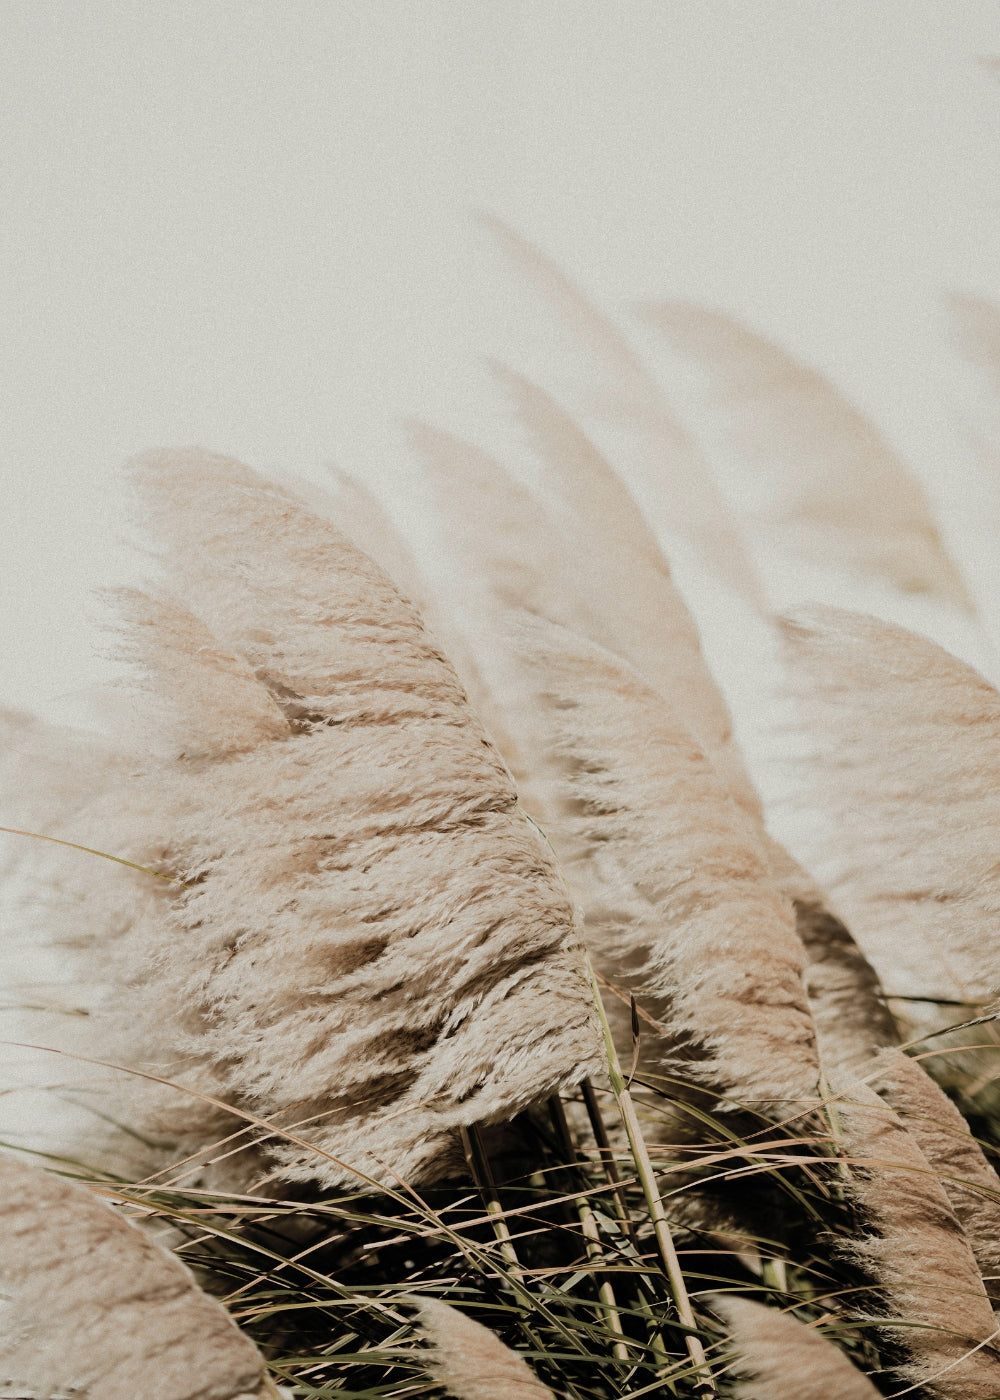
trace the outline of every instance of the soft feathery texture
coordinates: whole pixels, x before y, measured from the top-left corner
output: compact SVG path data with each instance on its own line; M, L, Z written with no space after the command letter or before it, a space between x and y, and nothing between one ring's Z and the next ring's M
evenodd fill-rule
M714 573L741 596L759 608L763 606L763 587L733 516L700 449L673 412L662 389L617 327L601 312L549 257L498 219L490 216L481 218L517 266L562 319L575 339L590 352L602 370L603 384L594 406L617 427L625 429L635 444L634 462L648 497L654 502L666 528L688 538Z
M551 774L550 831L585 913L585 934L599 964L652 997L672 1038L696 1057L686 1069L727 1097L764 1107L814 1096L819 1069L813 1027L802 979L802 953L790 904L770 881L768 868L741 812L722 785L689 729L632 670L608 653L541 620L527 620L521 632L520 649L535 678L539 761Z
M717 387L719 403L730 420L736 445L773 486L774 502L767 514L780 526L780 539L808 558L883 576L905 592L930 594L966 609L971 607L961 576L945 551L923 488L872 422L858 410L828 380L734 318L688 302L666 301L644 306L642 315L674 344L706 365Z
M587 637L628 660L652 687L663 693L703 743L739 800L751 810L760 805L734 742L730 714L704 659L696 626L671 578L668 566L634 502L609 465L556 403L526 380L507 375L507 382L517 388L519 406L535 436L541 440L563 511L561 520L497 461L466 443L426 427L413 436L434 488L445 538L461 567L483 590L471 640L493 655L505 642L490 607L533 612ZM627 544L632 535L640 546L634 552Z
M733 1294L712 1296L711 1308L723 1318L739 1354L733 1392L734 1400L878 1400L880 1392L837 1346L814 1328L798 1320L795 1316Z
M73 935L85 963L106 968L112 991L100 1023L118 1057L294 1128L330 1158L287 1144L274 1148L288 1173L340 1183L353 1181L352 1167L383 1182L401 1175L424 1181L450 1169L458 1126L504 1117L599 1068L601 1061L571 908L547 847L520 811L506 767L481 730L453 670L387 576L326 521L234 461L192 450L153 455L135 469L149 525L162 547L169 602L156 597L129 600L130 648L145 669L147 697L137 708L136 787L85 814L113 848L184 880L187 888L137 876L127 915L107 927L99 897L79 911ZM152 1096L147 1124L183 1137L197 1105L167 1091Z
M413 553L380 500L367 487L344 471L330 467L336 492L330 492L310 481L292 480L291 489L315 513L331 522L387 573L401 593L416 606L429 632L438 639L490 735L506 758L514 746L506 722L459 627L455 626L447 608L440 606Z
M668 563L643 514L618 474L572 418L548 393L524 377L504 369L502 378L546 468L546 481L566 515L575 554L586 561L588 625L579 629L593 640L624 657L681 715L709 753L736 800L756 817L761 815L760 801L735 741L729 708L705 661L696 624L672 579Z
M870 1233L842 1246L867 1270L878 1291L886 1332L904 1346L910 1357L902 1372L908 1381L922 1386L938 1400L994 1400L1000 1392L1000 1353L997 1348L997 1323L970 1245L944 1190L910 1132L877 1093L858 1081L833 1086L839 1095L833 1106L839 1141L849 1168L850 1189L862 1224Z
M266 1395L263 1358L218 1302L201 1292L189 1270L88 1189L28 1166L6 1154L0 1156L0 1292L3 1298L3 1326L0 1330L0 1386L6 1394L49 1400L69 1395L95 1400L262 1400Z
M1000 985L1000 883L997 876L996 833L1000 827L1000 694L978 673L926 639L870 617L815 606L784 621L789 686L798 702L812 747L806 770L808 785L798 800L823 814L824 828L814 839L810 860L890 994L987 1002Z
M669 568L635 504L613 470L557 404L525 379L505 373L525 422L540 445L568 519L562 527L535 496L494 459L467 444L429 428L414 429L414 438L436 490L446 538L472 585L461 594L471 613L469 639L513 737L505 751L532 809L541 817L546 810L545 780L531 734L534 699L512 675L510 630L503 625L503 611L525 610L548 618L626 658L693 731L720 777L746 815L778 885L796 902L810 963L809 984L833 1064L854 1062L897 1039L874 973L842 923L828 910L823 893L797 862L766 833L758 797L735 742L728 709L703 657L695 624L669 576ZM636 553L627 548L632 537L640 543Z
M898 1052L898 1032L877 978L844 926L826 906L810 878L779 845L770 844L772 874L779 876L782 889L794 899L796 927L806 952L805 982L824 1070L835 1077L849 1072L863 1077L901 1117L943 1185L958 1218L966 1232L991 1297L1000 1297L1000 1180L953 1103L918 1062Z
M841 920L834 914L825 895L808 871L764 831L762 837L771 877L793 904L797 931L806 955L805 982L814 1019L822 1063L830 1071L846 1070L866 1063L880 1049L898 1044L899 1034L877 976Z
M418 1316L420 1327L431 1348L420 1356L429 1374L455 1400L555 1400L553 1392L539 1381L523 1358L505 1345L488 1329L459 1310L439 1300L431 1298L413 1299Z
M0 708L0 825L49 835L48 828L80 809L97 794L118 782L128 762L118 749L102 736L50 724L22 711ZM1 836L0 872L6 875L34 848L28 837Z
M874 1070L866 1074L866 1081L893 1108L941 1180L952 1207L965 1232L995 1307L1000 1298L1000 1179L971 1132L968 1123L941 1088L927 1075L920 1064L897 1051L886 1050L879 1055Z

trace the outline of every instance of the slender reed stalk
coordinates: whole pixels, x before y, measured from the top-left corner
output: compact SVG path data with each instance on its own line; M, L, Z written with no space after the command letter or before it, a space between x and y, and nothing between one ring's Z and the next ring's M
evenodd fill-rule
M715 1395L716 1391L702 1343L697 1333L697 1324L675 1247L668 1219L656 1182L655 1174L632 1097L621 1070L610 1025L608 1021L596 976L589 955L585 955L587 972L607 1054L611 1088L623 1123L654 1232L659 1258L668 1281L679 1319L685 1330L685 1344L692 1363L702 1378L700 1389L704 1395Z

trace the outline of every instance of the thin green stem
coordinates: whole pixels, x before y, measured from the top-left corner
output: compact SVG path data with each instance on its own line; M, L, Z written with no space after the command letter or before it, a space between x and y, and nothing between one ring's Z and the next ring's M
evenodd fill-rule
M689 1357L702 1379L700 1388L705 1395L715 1395L716 1391L701 1340L697 1335L697 1324L677 1254L665 1209L657 1186L655 1174L632 1097L622 1072L594 970L588 954L583 952L593 999L599 1017L608 1063L610 1083L625 1129L638 1178L653 1226L658 1253L680 1321L685 1330L685 1342Z

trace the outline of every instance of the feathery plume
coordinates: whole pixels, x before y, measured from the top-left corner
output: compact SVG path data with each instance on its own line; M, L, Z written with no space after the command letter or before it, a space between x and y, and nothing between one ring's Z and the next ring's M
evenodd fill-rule
M874 1071L866 1075L866 1081L895 1111L940 1179L958 1220L966 1234L989 1293L995 1304L1000 1297L1000 1179L971 1133L968 1123L945 1093L924 1070L920 1063L895 1050L881 1052Z
M261 1400L278 1392L265 1381L263 1358L221 1305L200 1290L188 1269L91 1191L0 1154L0 1288L4 1302L4 1324L0 1336L0 1384L5 1394L40 1396L97 1395L106 1400Z
M526 422L544 446L546 461L553 470L566 519L561 522L494 458L439 431L421 426L412 439L429 473L450 547L469 576L482 582L492 607L533 612L580 634L623 657L668 700L701 741L741 803L758 812L760 805L733 739L731 716L703 657L696 625L671 579L668 566L633 500L608 464L557 404L527 380L507 374ZM505 642L498 633L496 612L479 610L474 630L490 639L478 652L495 655ZM630 533L639 541L637 551L628 548Z
M426 621L430 601L419 568L407 543L396 527L389 513L376 494L351 474L334 465L329 465L328 470L333 486L333 490L297 474L283 473L274 480L307 506L312 513L329 521L387 573L399 591L417 607Z
M416 606L429 632L438 639L495 744L510 762L509 751L517 752L505 721L459 628L435 597L408 544L375 494L351 475L332 465L329 470L337 487L335 494L312 482L296 477L283 476L280 480L317 515L329 521L383 569L402 594Z
M549 257L494 216L481 216L481 220L524 274L601 365L606 378L598 404L604 415L633 435L638 450L636 464L651 498L657 502L666 527L688 537L721 580L756 607L763 607L763 589L730 510L698 446L676 418L662 390L622 334Z
M906 1378L941 1400L993 1400L1000 1391L1000 1356L994 1344L997 1324L971 1249L942 1187L910 1133L884 1101L866 1085L856 1082L845 1085L835 1104L840 1140L849 1166L852 1195L870 1235L850 1245L850 1252L867 1268L885 1303L885 1330L906 1348L910 1359L903 1368Z
M783 622L791 688L798 700L813 743L808 800L822 811L828 826L814 864L891 995L986 1002L1000 984L1000 943L995 932L1000 900L994 835L1000 827L1000 694L977 672L925 639L876 619L818 606L795 614Z
M508 373L523 419L541 445L570 521L563 530L531 492L490 456L431 427L414 429L414 441L431 475L451 549L471 579L479 582L489 602L475 614L469 638L515 732L512 749L504 749L535 812L546 812L543 769L529 733L534 702L504 665L511 644L509 633L498 620L497 609L524 610L543 616L626 658L696 736L721 779L749 819L778 884L795 902L810 962L809 983L832 1064L866 1060L874 1049L898 1039L875 975L842 923L831 914L815 881L766 833L760 802L735 742L729 711L703 657L695 625L669 575L669 568L634 502L609 465L557 404L528 381ZM627 549L631 537L640 542L638 551Z
M537 674L537 715L543 727L538 759L547 753L555 802L550 829L585 912L585 934L597 961L656 999L673 1036L696 1051L695 1075L733 1098L767 1104L814 1095L819 1073L813 1029L802 981L802 953L789 904L770 882L767 865L743 818L688 729L632 670L605 651L536 619L524 624L521 650Z
M941 1181L957 1217L965 1231L991 1298L1000 1298L1000 1180L954 1104L920 1064L895 1050L899 1036L877 977L844 925L831 913L810 878L777 843L769 843L771 872L785 893L794 899L797 931L803 943L807 960L804 975L822 1066L833 1077L849 1072L863 1077L898 1114ZM876 1070L869 1066L876 1055Z
M504 1117L597 1069L601 1062L593 1014L578 957L573 913L548 850L518 807L508 773L471 711L454 671L385 574L325 521L236 462L191 451L156 454L138 466L138 480L175 602L133 602L131 639L160 702L148 709L147 729L174 734L169 754L150 757L140 782L141 799L120 816L115 801L87 814L89 825L103 824L107 845L180 877L185 886L145 883L130 913L109 935L85 919L90 961L110 964L116 989L105 1025L117 1018L128 1031L120 1055L171 1065L173 1078L291 1128L297 1122L327 1160L288 1145L274 1149L290 1173L341 1184L355 1168L379 1180L432 1178L448 1171L459 1127ZM179 1097L174 1121L161 1095L159 1127L183 1134L192 1105Z
M883 1047L896 1045L900 1037L877 975L843 923L831 910L826 896L809 873L777 842L762 830L762 838L772 879L793 903L797 929L807 959L804 976L823 1066L830 1071L857 1069Z
M432 1377L456 1400L555 1400L553 1392L540 1382L522 1357L502 1343L491 1331L462 1312L438 1299L414 1297L410 1300L416 1309L423 1334L431 1345L424 1364Z
M970 611L972 606L960 575L944 549L922 487L876 427L822 375L796 361L777 345L729 316L687 302L663 301L643 307L642 317L706 366L719 388L719 400L729 413L737 446L772 482L779 500L771 512L790 545L805 556L824 564L833 559L862 573L882 574L905 592L931 594Z
M724 1320L741 1357L734 1392L735 1400L839 1400L878 1400L880 1392L837 1346L816 1329L798 1320L795 1316L735 1294L713 1295L710 1305Z

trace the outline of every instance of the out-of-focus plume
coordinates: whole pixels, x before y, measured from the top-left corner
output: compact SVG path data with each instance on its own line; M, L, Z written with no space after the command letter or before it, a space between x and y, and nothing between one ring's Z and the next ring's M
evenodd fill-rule
M996 835L1000 827L1000 694L975 671L927 640L876 619L827 608L811 608L784 620L790 687L799 702L812 745L808 793L800 800L819 810L826 824L811 862L892 995L986 1002L1000 984L1000 939L995 935L1000 892L997 880Z
M424 428L414 439L434 486L445 536L464 570L482 584L495 606L534 612L585 636L628 660L650 685L666 697L710 753L737 799L756 812L760 804L734 742L730 714L705 662L695 623L669 575L669 567L633 499L607 462L571 419L549 396L528 381L505 370L504 380L515 392L520 414L543 450L562 512L556 516L496 460L449 436Z
M497 218L483 215L480 221L496 236L502 247L600 365L604 380L595 406L618 427L626 428L638 447L634 460L648 494L662 512L665 527L688 538L718 577L754 606L763 606L762 586L729 508L700 449L673 413L665 394L618 328L603 314L548 256Z
M187 1268L88 1189L29 1166L6 1154L0 1156L0 1289L3 1295L4 1323L0 1336L0 1387L5 1395L56 1397L83 1394L107 1400L259 1400L281 1393L265 1380L265 1361L250 1340L242 1335L222 1305L201 1291Z
M762 1305L737 1294L716 1295L711 1299L712 1309L723 1318L739 1354L733 1393L737 1400L878 1400L880 1392L834 1343L814 1328L798 1320L793 1314Z
M428 1372L456 1400L555 1400L553 1392L541 1382L519 1354L503 1344L491 1331L459 1310L437 1299L429 1298L411 1299L417 1311L420 1327L430 1346L424 1363Z
M958 570L947 555L923 489L874 424L858 410L824 376L795 360L777 345L727 315L688 302L664 301L644 306L642 315L674 344L706 365L718 388L717 402L729 418L737 447L772 485L775 503L766 514L779 529L781 541L806 558L884 577L905 592L930 594L969 611L972 606Z
M48 827L77 811L99 793L120 782L129 760L109 741L100 735L49 724L26 712L0 709L0 825L45 833ZM7 874L31 849L23 837L0 837L3 842L0 873Z

